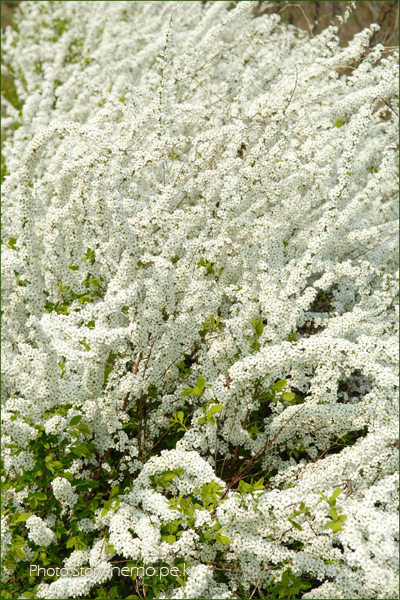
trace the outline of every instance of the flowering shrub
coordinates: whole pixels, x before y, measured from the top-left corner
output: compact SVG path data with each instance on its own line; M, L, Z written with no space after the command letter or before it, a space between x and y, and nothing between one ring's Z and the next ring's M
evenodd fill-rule
M4 598L398 598L396 493L398 440L396 412L397 304L397 54L368 44L375 27L358 34L345 49L338 46L338 22L315 37L290 26L281 26L277 15L254 17L254 2L24 2L15 27L4 36L5 125L2 245L2 425L2 543ZM112 567L134 568L134 574L118 576Z

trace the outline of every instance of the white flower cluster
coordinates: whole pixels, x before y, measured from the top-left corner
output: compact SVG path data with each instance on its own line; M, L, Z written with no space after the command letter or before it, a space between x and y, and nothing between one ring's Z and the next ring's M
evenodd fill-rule
M112 486L128 481L115 506L77 521L80 533L97 536L91 546L64 558L66 565L109 565L110 556L96 532L106 529L116 554L148 564L180 558L191 564L186 582L161 593L160 598L230 598L265 587L289 568L295 576L313 583L303 598L397 598L397 504L398 140L398 53L368 44L377 26L361 32L343 49L334 24L315 37L280 22L279 15L254 16L257 2L136 2L119 1L24 2L16 30L7 29L3 40L4 70L13 80L22 108L21 112L6 98L4 158L8 175L3 183L2 274L2 408L4 465L9 478L34 468L35 458L27 447L38 436L38 428L64 442L63 451L74 456L73 477L98 481L105 472ZM202 488L213 483L222 490L233 484L213 510L196 506L193 526L187 520L175 541L164 539L178 513L168 508L171 497L200 497ZM39 587L38 598L76 598L111 576L104 576L65 577ZM81 492L65 477L55 475L50 487L65 512L75 509ZM234 478L252 459L265 479L262 491L237 493ZM38 516L27 519L28 539L47 547L57 538ZM201 533L218 522L229 541L202 542ZM164 450L174 419L183 429L175 448ZM180 394L194 388L201 375L207 384L201 396ZM70 434L74 416L80 415L86 428ZM86 438L96 450L72 455ZM11 543L9 521L4 520L4 552ZM223 583L215 566L222 554L226 570ZM116 475L109 456L120 456L120 470ZM339 487L338 510L327 502ZM346 516L335 530L325 524Z
M11 543L11 534L10 534L8 518L2 516L1 519L1 559L5 555Z
M28 537L30 539L39 546L48 546L54 541L56 537L53 531L48 527L46 525L41 518L34 515L31 515L26 522L26 526L29 530Z
M73 507L77 501L78 497L74 492L70 482L66 479L62 477L57 477L51 483L53 491L55 497L62 505L66 506Z

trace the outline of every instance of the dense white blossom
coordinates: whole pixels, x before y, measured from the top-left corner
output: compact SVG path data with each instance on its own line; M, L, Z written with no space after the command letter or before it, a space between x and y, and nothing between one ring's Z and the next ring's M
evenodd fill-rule
M29 531L28 536L33 542L39 546L49 546L55 539L55 535L53 531L43 522L41 518L34 515L31 515L26 522L26 526Z
M160 598L231 598L274 584L287 570L313 586L302 598L392 599L398 597L397 447L398 139L398 54L368 43L377 26L363 30L342 49L335 24L313 37L293 27L281 25L279 15L254 16L257 2L117 2L81 1L25 2L15 30L7 29L3 39L4 69L13 80L22 110L5 100L5 161L8 174L3 184L2 271L2 403L4 482L33 472L32 486L9 486L4 493L10 513L2 519L2 557L13 542L12 512L33 512L26 521L25 539L49 548L68 537L74 541L61 558L66 569L100 567L88 575L57 577L37 588L38 598L83 598L111 578L111 557L147 565L185 560L189 574L158 594ZM258 491L226 489L243 467L254 459L266 480ZM43 435L58 442L39 459L52 470L52 480L41 505L35 454ZM170 509L173 500L191 497L196 504L192 515ZM213 484L219 489L218 503L202 506L202 490ZM162 448L175 422L183 430L174 448ZM340 529L327 528L332 508L344 517ZM206 382L201 394L181 395L201 378ZM101 503L91 507L99 482L107 488ZM223 582L215 565L219 559L226 569ZM167 533L179 516L179 535ZM57 500L46 515L47 494ZM337 505L328 502L340 487ZM207 410L215 404L215 415L207 420ZM6 563L5 578L14 572Z

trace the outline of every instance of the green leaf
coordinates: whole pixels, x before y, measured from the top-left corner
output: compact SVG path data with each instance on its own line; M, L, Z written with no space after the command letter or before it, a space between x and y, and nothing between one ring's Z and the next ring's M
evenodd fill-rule
M243 494L250 493L252 490L252 486L244 481L242 479L239 483L238 488L239 493Z
M345 515L339 515L339 521L342 521L347 519L347 516Z
M281 581L284 587L287 587L289 584L290 583L289 574L286 570L282 575L282 577Z
M205 417L202 417L198 419L198 424L202 425L203 424L204 424L206 420Z
M256 321L255 319L251 319L251 322L255 328L257 337L261 336L265 327L265 326L260 319L260 321Z
M344 121L346 117L344 116L340 118L339 118L335 124L335 127L338 128L342 127L344 125Z
M216 404L211 406L207 414L210 415L216 414L223 410L225 408L224 406L220 404Z
M204 377L200 375L197 380L196 385L196 386L200 391L201 392L204 390L206 382L205 381Z
M115 486L111 489L110 496L111 499L113 497L119 493L119 486L117 485Z
M74 426L81 422L82 416L83 415L77 415L73 417L72 418L69 423L69 426Z
M194 393L194 389L190 388L186 388L188 389L184 389L180 394L180 396L189 396L193 394Z
M272 390L276 391L280 391L286 386L287 382L286 380L279 380L279 381L275 383L272 387Z
M333 493L329 500L332 502L335 501L338 496L342 493L343 489L341 488L337 488Z
M29 504L34 511L36 509L38 505L38 501L37 498L33 497L30 499L29 500Z
M300 531L302 531L302 526L298 523L291 519L289 519L289 521L294 527Z
M176 540L176 537L174 535L170 535L163 538L163 541L167 541L171 546Z
M338 513L336 509L337 508L332 507L329 513L332 519L332 520L337 521L338 519Z
M184 417L184 412L180 411L176 414L176 415L178 422L179 420L182 424L183 423Z
M342 526L340 522L334 522L331 527L333 532L337 532L342 530Z
M89 429L85 423L80 423L77 427L77 428L81 433L90 434L90 430Z
M287 392L282 395L282 399L290 403L295 399L295 394L290 392Z
M14 548L14 546L11 546L10 551L12 554L14 558L24 558L26 555L24 551L22 549L18 548Z
M221 535L217 533L215 533L214 536L217 542L221 543L219 544L225 545L230 544L230 539L226 536Z
M11 237L8 242L7 246L11 249L17 251L19 251L19 248L15 245L17 241L17 238Z
M17 524L17 523L26 521L31 515L30 513L23 513L19 514L15 517L13 519L10 525L12 526L13 525Z

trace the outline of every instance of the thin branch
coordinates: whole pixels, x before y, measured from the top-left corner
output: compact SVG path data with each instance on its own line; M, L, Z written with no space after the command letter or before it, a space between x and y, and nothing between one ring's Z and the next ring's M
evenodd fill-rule
M361 256L371 251L381 245L385 243L397 235L397 232L393 234L390 237L370 248L357 255L357 256L351 259L351 260L355 260Z
M142 354L143 353L139 352L137 360L135 365L133 369L133 374L136 375L138 371L139 364L141 360L142 356ZM129 399L130 391L128 391L128 392L126 395L123 406L123 411L125 411L127 407L128 399Z
M228 492L237 481L239 481L242 475L250 466L261 453L270 445L275 441L280 434L285 428L291 420L301 412L305 405L303 405L297 412L292 415L284 425L280 428L275 436L261 448L247 464L241 470L232 481L227 488L224 493L221 499L225 498Z
M276 14L279 14L285 10L290 7L298 7L301 11L303 15L307 22L309 30L311 37L314 37L311 27L310 22L305 13L302 7L298 4L287 4L284 8L277 12L279 13Z

